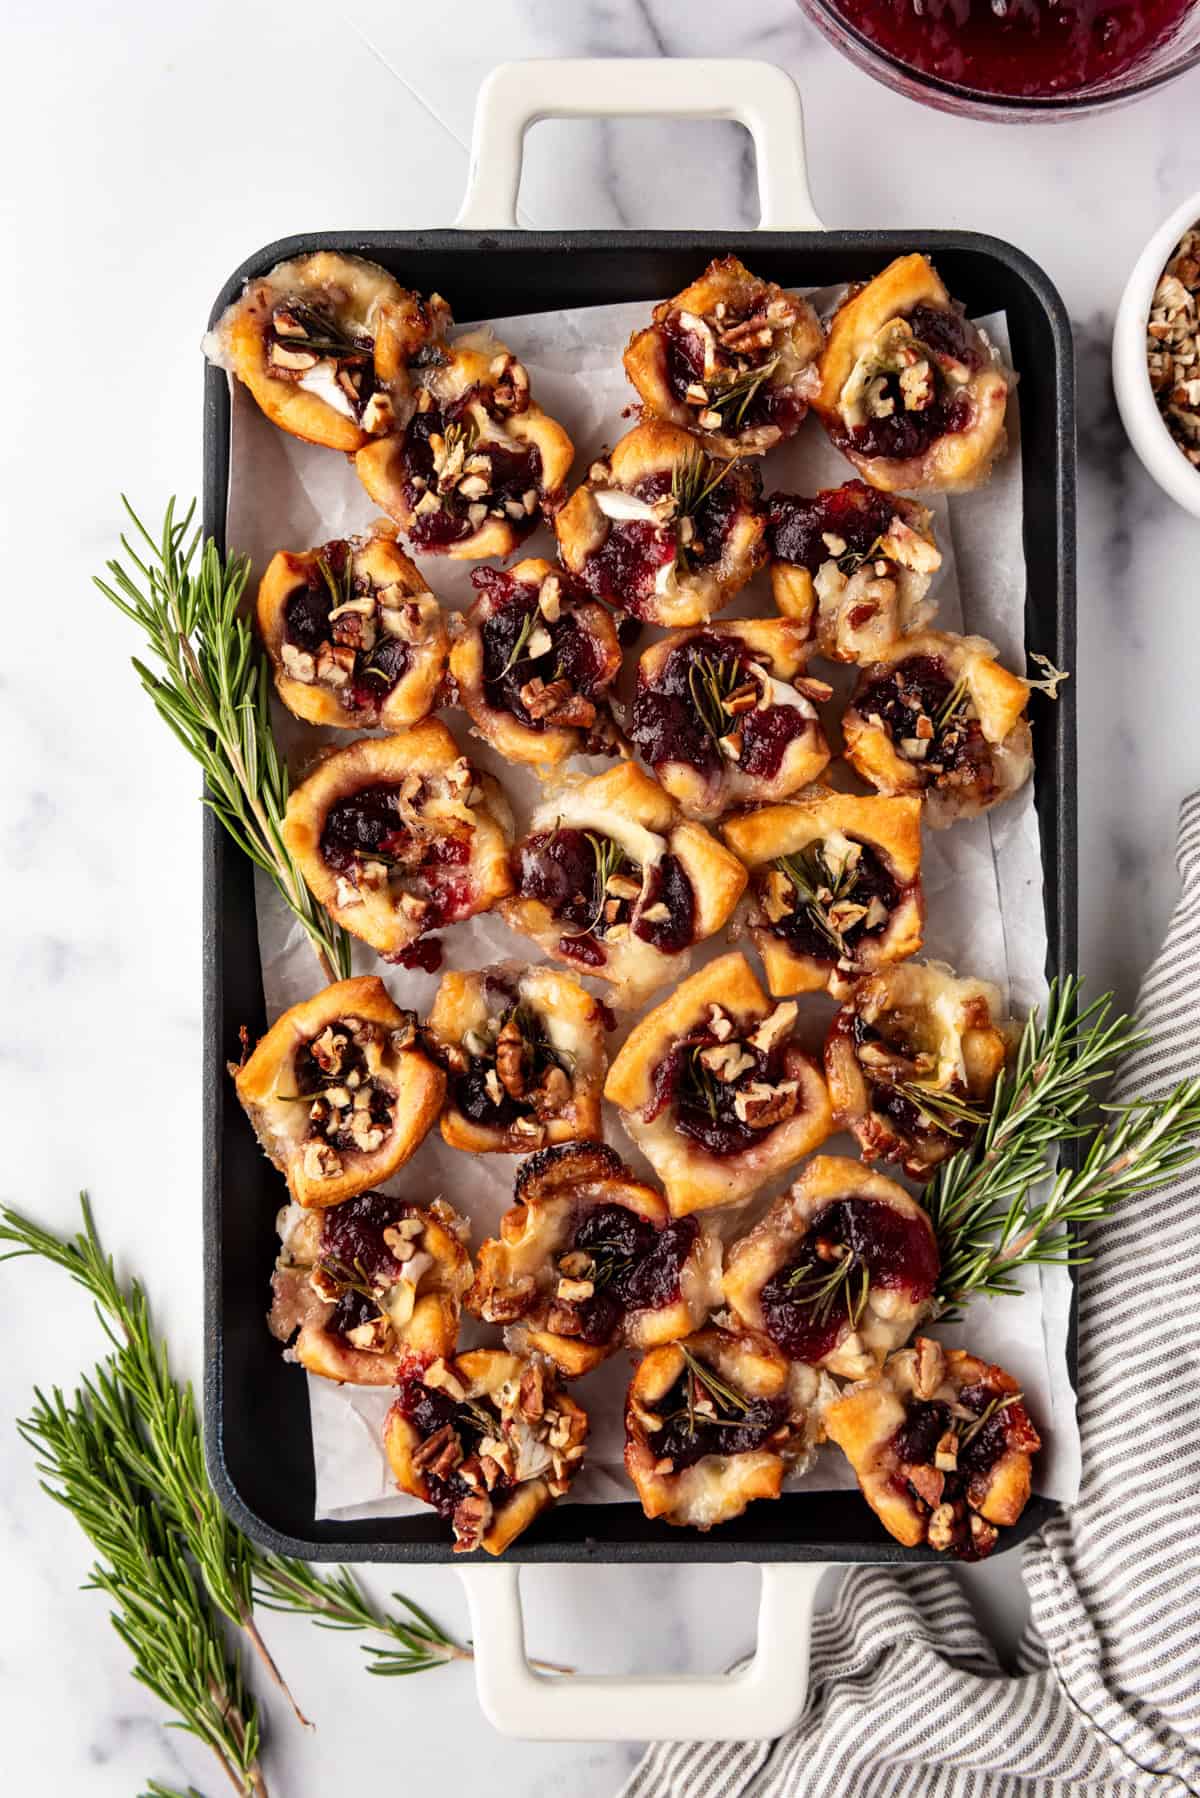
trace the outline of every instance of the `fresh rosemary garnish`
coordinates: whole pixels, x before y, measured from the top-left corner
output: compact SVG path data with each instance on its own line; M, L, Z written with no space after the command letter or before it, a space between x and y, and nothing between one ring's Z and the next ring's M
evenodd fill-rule
M693 450L672 467L671 493L675 503L675 518L692 517L703 502L736 466L740 458L736 457L722 461L708 456L699 450Z
M719 1427L745 1415L749 1408L749 1400L722 1379L709 1364L703 1362L681 1342L675 1344L683 1357L687 1374L687 1411L689 1422L689 1434L694 1437L696 1433L697 1398L701 1393L707 1396L717 1408L734 1413L734 1418L703 1419L707 1425Z
M204 770L205 800L246 855L265 873L306 932L328 981L349 976L350 940L312 896L280 835L290 780L270 727L268 662L255 643L251 627L239 608L251 565L245 556L222 557L212 539L201 544L199 530L189 537L194 504L177 520L174 499L168 504L159 541L155 541L125 499L124 504L142 544L120 537L132 573L116 558L106 565L111 582L95 578L98 589L143 631L165 671L157 674L135 656L132 663L163 721Z
M1111 993L1076 1013L1080 983L1073 977L1052 984L1044 1012L1030 1013L1014 1063L998 1080L988 1122L971 1143L947 1159L925 1190L924 1203L938 1238L941 1260L937 1299L941 1318L955 1317L962 1302L973 1293L1000 1295L1019 1291L1014 1270L1028 1264L1073 1265L1088 1260L1087 1242L1070 1227L1107 1214L1127 1196L1156 1187L1200 1156L1200 1076L1184 1081L1162 1099L1097 1108L1097 1094L1120 1056L1145 1041L1130 1016L1113 1015ZM1053 1170L1057 1145L1077 1139L1091 1139L1080 1166ZM1049 1190L1039 1197L1039 1184L1054 1175Z
M83 1230L65 1240L9 1209L0 1210L0 1260L36 1256L62 1269L91 1296L112 1348L70 1402L59 1391L36 1395L35 1408L20 1430L37 1452L45 1490L73 1515L102 1558L89 1583L110 1595L115 1625L134 1655L134 1673L174 1711L178 1724L210 1744L238 1791L265 1798L256 1707L246 1694L236 1656L224 1652L223 1619L240 1629L280 1685L284 1684L257 1631L254 1607L309 1615L325 1627L368 1631L385 1639L365 1646L371 1672L389 1675L418 1671L470 1656L419 1609L397 1595L408 1616L380 1616L346 1568L330 1574L259 1548L229 1520L207 1478L192 1386L171 1376L165 1343L154 1334L148 1299L139 1281L123 1283L98 1238L87 1198L82 1199Z
M319 571L330 595L333 611L349 602L353 595L353 552L350 545L346 545L340 576L334 572L329 561L323 554L318 556L317 565Z
M524 617L516 640L504 666L497 675L490 677L489 684L493 684L503 679L520 661L525 659L524 651L533 632L537 613L532 609Z
M929 1128L949 1136L961 1136L965 1128L976 1129L987 1121L987 1112L954 1092L922 1081L895 1080L885 1082L917 1111Z
M314 1270L322 1273L339 1288L339 1296L354 1293L376 1305L382 1313L375 1287L360 1258L356 1257L352 1265L334 1256L321 1258Z
M960 675L947 696L934 721L935 734L940 734L946 727L953 716L968 698L968 683L966 675Z
M739 428L750 404L760 388L773 374L780 360L777 354L757 368L748 369L718 391L710 392L707 407L720 413L727 428ZM731 410L732 417L725 416Z
M581 937L593 933L602 920L606 899L607 885L610 878L617 873L626 858L623 849L613 839L586 832L586 838L591 848L594 860L593 876L595 897L595 905L593 915L582 929L566 933L570 937Z
M963 1420L958 1420L954 1427L959 1439L959 1451L966 1448L993 1418L1023 1399L1023 1392L1017 1391L1011 1393L994 1395L988 1402L983 1411L965 1430L960 1427Z
M836 560L837 569L847 577L853 576L865 563L874 559L881 549L883 540L882 535L876 537L868 548L860 551L848 548Z
M785 1283L791 1296L812 1313L816 1322L824 1322L839 1302L843 1306L850 1330L856 1329L865 1310L870 1290L870 1269L848 1248L845 1254L832 1260L825 1270L816 1269L810 1264L797 1266L788 1276ZM852 1276L857 1274L857 1287L855 1291Z
M716 656L704 654L695 658L688 667L688 687L696 712L707 734L716 742L729 734L733 721L732 715L726 710L725 701L749 679L736 656Z
M717 1085L713 1074L700 1058L706 1045L702 1044L693 1047L684 1064L684 1071L696 1094L708 1111L711 1119L715 1123L718 1115Z
M807 846L796 854L777 857L773 865L790 879L814 927L830 944L839 956L845 953L844 933L832 922L828 908L851 895L858 878L858 861L845 858L835 874L831 871L825 858L824 840Z

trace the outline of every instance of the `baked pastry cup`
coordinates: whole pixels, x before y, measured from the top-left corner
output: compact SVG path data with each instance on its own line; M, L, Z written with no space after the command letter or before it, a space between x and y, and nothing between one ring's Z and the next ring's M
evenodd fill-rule
M833 1127L830 1100L820 1069L793 1039L798 1006L791 1000L773 1006L744 957L734 951L715 959L688 979L634 1027L610 1069L604 1095L619 1107L623 1125L663 1182L673 1216L744 1200L826 1139Z
M739 861L698 824L682 819L676 805L654 778L632 763L623 762L595 778L566 780L531 816L530 829L513 854L516 895L501 902L501 913L512 928L531 938L550 957L611 985L618 1004L632 1006L687 969L690 946L711 936L727 923L745 887L746 872Z
M807 648L803 628L786 619L746 619L672 634L647 650L640 659L631 730L632 742L688 816L712 820L734 805L783 798L817 778L831 758L814 700L830 698L831 688L804 675Z
M938 1342L919 1337L913 1346L892 1356L880 1374L843 1394L825 1411L826 1432L850 1460L863 1495L891 1535L907 1547L924 1545L969 1561L986 1557L995 1546L1001 1529L1017 1523L1031 1493L1032 1459L1042 1443L1024 1405L1018 1383L1007 1372L962 1350L944 1350Z
M550 520L561 503L575 448L564 429L533 401L526 369L501 342L474 334L451 345L439 362L421 370L415 410L403 430L365 446L356 457L356 469L369 495L393 518L417 552L469 559L508 555L543 519Z
M266 416L283 430L306 441L347 452L356 451L403 420L411 406L411 365L439 345L451 320L448 305L436 294L427 299L402 287L385 269L366 260L328 250L278 263L268 274L248 282L241 296L228 308L204 345L209 358L245 384Z
M439 603L416 568L388 534L377 533L367 538L336 540L306 552L279 551L269 564L257 592L257 627L271 662L278 695L290 712L309 723L351 729L408 727L426 717L437 705L449 650L447 629Z
M699 434L719 454L761 454L796 434L820 381L815 362L824 342L820 321L808 300L754 275L733 255L713 261L701 276L679 294L654 308L652 323L632 337L623 357L627 375L641 397L645 413Z
M480 972L447 972L443 977L425 1027L426 1044L448 1071L447 1101L440 1128L447 1144L474 1154L493 1152L525 1154L548 1145L601 1136L601 1092L607 1064L604 1007L571 976L541 965L521 969L513 965Z
M865 1160L896 1162L915 1180L926 1180L942 1161L972 1140L990 1112L992 1096L1017 1032L1005 1016L999 988L980 979L958 978L946 964L910 962L885 969L859 982L832 1022L825 1046L825 1067L837 1125L852 1130Z
M726 1251L724 1298L739 1322L768 1336L790 1359L821 1367L841 1378L860 1379L878 1370L889 1353L904 1344L931 1309L940 1266L936 1237L925 1211L903 1188L846 1157L819 1155L810 1160L790 1190L775 1201L762 1219Z
M396 736L360 739L328 756L289 797L282 834L314 896L340 924L387 956L399 956L425 933L490 909L512 886L508 863L512 816L499 784L474 769L442 722L429 719Z
M499 1236L481 1244L475 1281L465 1301L469 1310L485 1322L506 1325L506 1341L513 1347L550 1358L567 1379L584 1374L621 1347L647 1349L697 1330L720 1300L721 1245L691 1217L672 1221L661 1194L637 1179L612 1149L598 1142L570 1144L541 1151L520 1167L514 1188L515 1205L501 1219Z
M403 1378L383 1428L385 1452L398 1487L433 1507L452 1527L456 1554L481 1548L490 1555L500 1555L558 1497L565 1493L582 1463L589 1423L583 1408L560 1389L551 1371L538 1361L493 1349L479 1349L438 1361Z
M291 1357L311 1372L339 1382L390 1387L413 1362L454 1354L463 1295L471 1283L472 1271L466 1243L470 1225L440 1199L425 1208L401 1197L370 1190L320 1212L289 1206L280 1215L281 1249L272 1283L271 1329L279 1341L292 1344Z
M363 976L334 983L281 1014L241 1067L233 1069L236 1091L264 1151L286 1178L293 1200L305 1207L337 1205L390 1178L413 1155L439 1115L445 1091L446 1076L420 1048L413 1017L395 1005L379 977Z
M721 828L726 841L750 872L749 920L752 939L766 971L769 990L778 997L825 989L843 998L858 978L915 954L922 945L924 901L921 879L921 803L916 797L862 797L817 787L787 803L764 807L725 819Z
M775 493L767 503L767 537L773 598L780 612L803 625L812 651L839 664L877 661L898 640L922 628L937 611L927 592L942 559L933 533L931 512L917 501L880 492L859 480L806 497Z
M993 346L952 299L927 257L914 253L895 260L868 284L850 292L833 317L819 364L820 385L811 402L832 440L871 485L889 492L970 490L983 482L1006 447L1005 416L1011 377Z
M619 440L607 460L598 460L555 518L560 559L591 595L643 621L675 628L703 623L730 602L766 560L758 468L746 458L725 460L708 456L687 431L656 419L636 427Z
M741 1515L752 1500L778 1498L785 1473L808 1457L822 1435L819 1413L833 1385L813 1368L789 1362L766 1338L712 1327L683 1340L652 1349L638 1364L627 1394L625 1465L648 1517L704 1531Z
M1031 686L995 661L995 646L983 638L928 631L900 640L862 672L843 721L845 759L877 790L891 794L915 792L924 795L926 819L933 828L944 828L959 818L975 816L1008 798L1024 784L1032 768L1032 741L1026 713Z
M475 731L509 760L548 769L575 753L602 753L615 748L615 731L606 698L610 687L622 668L622 652L610 613L585 596L567 573L542 559L526 559L507 572L489 567L473 571L471 579L480 596L456 622L456 638L449 661L460 704L467 710Z

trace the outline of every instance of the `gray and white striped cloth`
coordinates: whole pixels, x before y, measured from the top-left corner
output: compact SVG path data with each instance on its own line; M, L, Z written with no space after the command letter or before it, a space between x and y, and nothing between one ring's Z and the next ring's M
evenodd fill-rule
M1079 1292L1079 1405L1084 1477L1078 1505L1025 1546L1022 1572L1032 1611L1013 1676L1001 1668L950 1568L856 1568L844 1576L832 1611L816 1620L807 1706L797 1727L776 1742L664 1744L647 1753L621 1798L1058 1798L1200 1795L1200 1171L1191 1170L1165 1188L1132 1200L1095 1229ZM1177 856L1182 889L1164 946L1144 981L1137 1009L1150 1040L1120 1070L1117 1098L1159 1097L1200 1068L1200 794L1182 806Z

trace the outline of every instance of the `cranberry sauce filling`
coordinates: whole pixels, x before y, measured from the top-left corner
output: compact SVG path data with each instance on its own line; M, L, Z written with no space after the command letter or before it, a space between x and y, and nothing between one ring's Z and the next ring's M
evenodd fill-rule
M676 1045L654 1072L652 1101L642 1115L648 1123L669 1107L673 1108L675 1127L714 1156L723 1157L741 1152L762 1139L766 1129L795 1112L795 1096L778 1117L760 1121L757 1127L738 1113L738 1098L758 1082L773 1087L787 1078L786 1060L789 1038L775 1044L767 1054L747 1042L729 1039L751 1063L732 1079L722 1079L701 1061L702 1052L717 1045L717 1039L708 1032L697 1032Z
M827 560L862 562L873 550L880 537L887 533L896 514L893 498L855 479L835 489L822 490L810 499L779 492L772 495L767 506L767 541L772 558L806 568L813 576ZM846 547L835 555L825 540L826 534L842 541Z
M855 1196L834 1201L814 1217L796 1255L765 1283L760 1294L765 1331L791 1358L812 1363L833 1351L846 1328L857 1327L871 1289L903 1290L914 1302L926 1299L932 1292L939 1272L936 1252L928 1231L918 1220L904 1216L890 1204Z
M450 1083L453 1103L463 1116L480 1126L504 1130L545 1103L549 1110L560 1111L570 1097L570 1069L548 1038L541 1016L529 1006L518 1002L506 984L493 975L488 977L488 992L503 994L503 1002L479 1054L464 1050L468 1066L452 1070ZM548 1075L557 1085L551 1088Z
M631 736L636 747L653 767L671 761L687 763L709 777L724 765L720 739L732 736L738 747L738 765L751 778L774 779L788 745L811 728L811 719L797 706L772 704L759 708L763 685L753 671L752 654L738 642L702 632L673 649L652 685L640 679L634 701ZM737 695L735 711L723 703ZM752 698L751 710L740 708Z
M369 1075L362 1041L379 1033L379 1027L359 1020L342 1019L297 1051L292 1067L297 1097L309 1101L307 1137L316 1138L342 1152L357 1149L368 1152L379 1147L384 1135L391 1129L395 1096L391 1089Z
M742 461L730 465L728 474L711 485L685 515L668 511L669 522L661 526L648 520L610 521L605 539L586 559L578 575L590 593L619 609L641 615L653 602L659 570L671 563L682 578L719 563L739 512L757 505L762 477ZM665 471L643 478L632 490L633 496L650 504L667 501L672 494L673 472ZM722 466L714 462L709 483Z
M659 328L663 339L666 382L674 398L681 403L685 402L688 388L705 382L705 344L699 333L685 325L678 312L671 311Z
M398 637L380 633L377 618L351 613L330 622L330 613L350 600L371 594L371 582L353 573L353 548L343 540L325 544L286 600L284 611L284 641L312 660L311 676L305 666L304 676L334 687L340 703L349 710L362 712L366 723L409 666L411 657L408 645Z
M906 316L914 336L935 353L957 361L973 373L982 368L986 360L986 348L976 328L967 318L961 305L954 303L947 307L936 307L918 303Z
M858 843L859 855L853 866L832 879L820 852L822 844L814 844L786 861L799 877L799 885L783 862L761 871L757 881L760 914L774 934L790 944L796 953L829 965L844 957L852 956L864 941L885 929L904 892L872 848ZM775 915L784 906L791 907L780 916Z
M335 381L358 420L375 390L374 339L362 329L344 330L328 307L308 300L290 299L276 304L264 337L269 371L274 378L300 383L322 362L333 363Z
M968 716L970 701L965 691L958 690L941 657L918 655L894 664L856 693L852 703L856 713L866 721L878 717L897 751L919 775L923 786L968 786L985 799L996 787L991 752L978 718ZM922 756L912 749L913 744L925 744Z
M610 1342L627 1311L661 1307L679 1299L682 1270L700 1229L694 1218L678 1219L661 1230L623 1205L611 1204L590 1209L581 1220L565 1255L585 1254L591 1267L583 1276L595 1287L592 1296L574 1304L580 1322L579 1338L590 1347Z
M470 839L466 833L431 836L408 829L398 810L396 787L381 781L335 800L325 816L320 839L321 856L333 871L359 880L363 863L382 863L387 872L403 879L407 889L422 898L427 908L421 919L422 932L459 917L469 900L469 884L461 872L470 858ZM419 804L419 792L411 803Z
M1024 1411L1019 1393L1007 1394L981 1382L958 1392L954 1407L940 1400L909 1400L904 1421L891 1440L898 1467L892 1482L925 1509L940 1503L977 1508L986 1496L990 1473L1009 1448L1034 1450L1039 1441ZM975 1560L990 1552L995 1532L980 1543L963 1519L949 1545L957 1558ZM954 1467L936 1467L937 1448L949 1430L954 1436Z
M595 698L607 684L606 670L592 638L566 607L554 621L547 621L538 610L538 586L516 582L511 575L497 569L485 568L472 571L472 583L479 592L488 594L498 605L481 622L485 700L494 709L506 709L527 728L541 730L558 720L549 716L544 703L552 691L558 694L556 711L575 696L568 721L586 729L596 720ZM528 646L538 631L549 637L549 647L531 655Z
M698 332L686 326L678 312L670 312L659 328L663 338L666 383L676 401L700 412L711 408L721 414L720 430L731 435L760 426L775 425L784 437L794 435L808 408L789 383L772 384L774 346L749 343L738 346L732 359L718 352L718 368L705 379L705 343ZM734 315L726 315L717 328L726 332L738 324ZM694 390L704 387L704 399Z
M609 603L618 609L638 614L653 601L659 569L677 563L677 546L673 528L663 528L649 520L635 519L626 521L609 521L609 528L603 540L585 560L576 574L590 594Z
M501 1437L500 1419L489 1400L481 1397L460 1405L443 1391L429 1388L416 1376L408 1376L399 1382L396 1402L401 1413L425 1442L449 1426L458 1437L464 1462L476 1453L485 1436ZM441 1476L426 1467L421 1469L431 1507L444 1519L451 1520L459 1504L472 1493L472 1489L456 1470ZM502 1474L496 1481L496 1488L505 1488L513 1483Z
M379 1315L379 1306L364 1288L389 1285L400 1278L403 1270L384 1243L383 1231L411 1213L411 1207L399 1198L371 1190L323 1211L319 1266L328 1280L343 1287L326 1327L342 1335Z
M787 1424L788 1406L785 1399L749 1398L739 1394L736 1405L687 1368L668 1393L655 1404L656 1413L664 1418L663 1427L649 1438L656 1456L672 1461L672 1471L678 1473L710 1455L729 1456L757 1450Z
M865 457L904 461L921 456L941 437L967 430L972 423L973 407L970 398L962 391L951 397L939 394L927 408L917 411L904 409L897 381L889 376L889 388L895 386L895 410L888 416L872 418L855 427L833 426L830 433L836 443Z
M616 928L623 933L628 930L669 954L691 943L696 902L690 880L676 857L666 853L653 868L643 895L642 869L623 854L613 840L567 826L530 835L520 847L517 872L518 886L524 896L542 901L558 921L572 927L560 941L560 950L594 966L602 964L603 953L592 956L601 940ZM664 918L645 916L660 904L666 908Z
M747 777L769 781L778 776L786 751L790 745L811 731L813 722L802 709L793 705L780 704L746 713L741 721L740 731L742 742L738 765Z
M488 406L489 390L474 386L443 410L432 404L414 414L406 429L402 451L405 473L405 499L414 514L407 533L415 547L435 554L473 535L490 516L505 521L521 539L538 524L542 469L538 447L506 438L479 440L469 407L479 401Z

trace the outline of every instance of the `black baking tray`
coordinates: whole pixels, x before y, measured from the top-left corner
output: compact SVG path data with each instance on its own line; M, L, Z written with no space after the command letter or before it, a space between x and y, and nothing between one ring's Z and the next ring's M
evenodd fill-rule
M765 277L788 286L816 287L869 278L896 256L916 248L930 253L950 290L975 317L1004 309L1017 371L1022 449L1027 648L1048 655L1058 668L1075 669L1075 428L1073 346L1064 304L1042 270L1020 251L992 237L955 231L756 233L443 231L337 232L287 238L261 248L230 276L213 304L212 323L250 279L286 258L324 249L372 258L418 291L442 291L460 318L483 318L633 300L656 301L688 284L713 257L735 253ZM274 1217L287 1196L279 1176L261 1153L225 1072L245 1026L254 1040L266 1028L251 865L208 811L204 839L204 1042L205 1438L209 1474L229 1514L250 1536L271 1550L314 1560L449 1561L448 1530L433 1514L354 1521L316 1520L306 1380L284 1360L264 1321L276 1245ZM906 1550L889 1537L857 1492L785 1495L703 1535L647 1520L637 1503L553 1506L506 1554L515 1561L760 1561L900 1562L929 1560L929 1550ZM1075 970L1077 925L1075 679L1053 705L1034 694L1035 793L1043 856L1050 976ZM204 531L224 550L231 414L226 375L209 366L205 379ZM1012 1548L1060 1509L1037 1495L1002 1544ZM1068 1357L1075 1378L1075 1326L1072 1317Z

